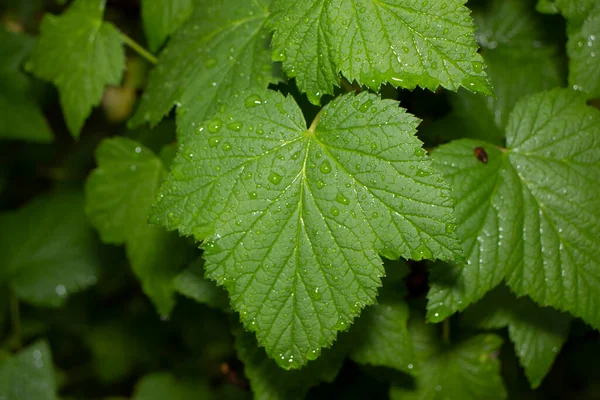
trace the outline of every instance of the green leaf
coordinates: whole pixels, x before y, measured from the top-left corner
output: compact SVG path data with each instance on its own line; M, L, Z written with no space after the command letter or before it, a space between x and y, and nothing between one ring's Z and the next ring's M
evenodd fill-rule
M351 331L355 336L355 342L349 357L357 363L394 368L411 374L415 373L414 367L415 361L412 339L408 330L407 325L409 310L407 303L403 299L404 293L387 290L385 285L378 298L378 304L367 307Z
M384 271L378 253L387 257L461 259L460 246L453 231L455 227L451 200L445 183L432 167L414 133L418 121L393 101L383 101L368 93L340 97L325 107L308 131L301 111L293 99L272 91L248 92L233 96L214 120L200 126L200 134L190 137L179 151L153 211L154 222L204 241L207 276L226 287L230 295L232 307L239 312L246 328L257 332L258 342L284 368L299 368L323 347L331 346L339 330L346 330L365 305L373 303Z
M569 82L574 89L584 91L592 98L600 98L600 5L596 4L586 15L581 25L570 21L567 47L567 51L569 58Z
M128 258L135 273L141 281L144 292L148 295L162 315L169 315L175 303L173 279L188 260L189 251L177 235L166 232L161 228L148 224L147 219L160 184L166 175L162 162L155 154L137 142L126 138L105 139L96 150L98 168L91 173L86 184L86 212L92 224L99 232L104 243L126 244Z
M115 322L107 322L91 327L83 339L88 347L91 354L91 360L97 379L104 383L112 383L120 381L129 376L132 372L139 358L139 339L122 325Z
M39 107L35 102L30 80L21 72L21 65L30 52L35 42L31 37L25 35L10 33L0 27L0 58L3 62L0 66L0 80L3 84L0 88L0 138L7 139L17 139L35 142L48 142L52 140L52 133Z
M600 143L597 139L600 134L600 112L586 105L584 95L563 89L557 89L529 97L519 102L510 117L507 132L507 149L501 150L484 142L463 140L444 145L432 154L436 167L444 174L453 188L453 196L456 201L456 216L459 222L458 234L468 257L468 265L434 266L430 274L431 290L429 294L428 317L435 322L479 299L506 278L509 285L517 295L528 295L539 304L570 312L596 327L600 327L600 308L598 302L600 260L594 251L600 244L600 195L596 184L600 179ZM486 150L488 163L481 162L474 153L477 147Z
M151 73L147 89L144 93L139 107L131 121L132 126L146 122L155 125L176 105L178 131L190 135L197 130L197 124L216 111L219 103L228 99L234 90L267 88L268 84L274 81L273 68L268 49L269 38L263 26L268 15L268 0L258 0L250 2L245 0L228 1L216 0L209 0L196 7L192 15L173 37L159 57L158 64Z
M345 353L344 349L333 349L328 351L320 359L300 370L287 371L282 369L265 354L264 349L258 347L255 338L249 333L239 327L233 331L236 339L235 344L239 359L244 363L244 372L249 380L255 400L300 400L305 398L309 389L321 382L333 382L342 366Z
M508 327L509 336L515 347L515 352L533 389L538 387L544 377L549 371L558 353L568 337L571 319L569 315L547 307L541 308L526 297L516 298L506 287L502 286L490 292L480 301L466 310L463 321L468 325L486 329L496 329Z
M35 75L56 85L60 95L60 101L69 131L74 137L78 137L86 119L90 115L92 108L100 103L106 85L119 85L125 65L124 51L120 32L110 23L102 21L106 0L76 0L62 16L46 15L42 21L40 28L40 37L36 44L28 66Z
M46 400L56 400L56 386L55 377L50 349L47 343L43 341L39 341L6 360L0 362L0 399L7 400L21 400L25 399Z
M536 10L541 13L548 14L556 14L560 13L556 5L553 0L538 0L537 4L536 5Z
M392 386L390 393L391 400L438 400L446 399L477 400L485 399L494 400L506 399L507 395L500 374L500 364L496 357L503 340L499 336L489 334L473 336L456 343L446 344L442 342L436 325L426 324L422 321L413 318L409 325L415 347L419 374L416 379L414 388L408 388L397 386Z
M168 373L155 373L146 376L139 381L136 386L134 395L132 400L163 400L167 399L172 400L207 399L214 398L211 394L207 383L201 380L190 381L177 379L172 375Z
M93 232L86 219L83 209L83 194L77 191L53 194L39 197L18 210L0 215L0 281L8 282L20 299L39 306L48 306L55 307L63 304L68 295L85 289L96 283L99 267L98 248Z
M177 292L198 302L218 309L225 310L229 309L229 301L226 293L212 282L204 278L204 259L198 258L190 267L181 272L174 280L174 285Z
M562 84L562 71L557 49L545 41L543 23L536 14L531 3L521 0L494 0L483 9L476 9L473 14L478 27L477 38L484 49L483 54L487 67L487 74L494 89L495 97L485 97L462 90L455 94L450 94L451 114L422 129L422 134L429 137L439 137L449 140L467 137L484 140L503 146L506 127L509 115L518 100L528 95L551 89Z
M283 62L283 67L288 76L295 77L299 88L308 95L311 102L318 104L322 95L333 93L333 87L339 84L339 72L350 81L354 80L377 91L382 83L390 83L398 87L413 89L417 86L433 90L440 86L456 91L461 86L478 93L491 94L491 88L485 76L483 60L477 52L477 45L473 37L475 27L463 0L448 0L429 2L418 0L387 0L378 2L335 0L331 1L317 0L274 0L271 7L273 12L269 25L274 30L273 45L273 59Z
M157 51L167 38L177 30L185 21L189 17L193 10L193 0L142 0L141 5L141 12L144 29L150 50Z

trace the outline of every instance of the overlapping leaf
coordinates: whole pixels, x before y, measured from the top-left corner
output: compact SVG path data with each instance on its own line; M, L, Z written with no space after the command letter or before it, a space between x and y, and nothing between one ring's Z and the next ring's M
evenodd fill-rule
M491 88L486 79L483 61L477 52L477 46L473 36L475 27L463 0L448 0L429 2L418 0L353 1L339 0L274 0L272 4L273 15L270 20L270 27L274 30L273 47L274 60L281 61L288 76L296 77L299 88L306 93L313 103L318 103L322 95L333 93L333 87L339 84L339 71L350 81L354 80L376 90L383 83L388 82L398 87L413 89L417 86L435 90L439 85L455 91L462 86L474 92L490 94Z
M50 349L47 343L43 342L37 342L13 356L0 362L0 399L13 400L21 399L54 400L57 398L56 393L56 387L55 374Z
M417 365L419 369L414 388L408 388L397 386L391 387L390 396L391 400L438 400L449 399L472 400L488 399L495 400L505 399L507 395L500 374L500 364L497 358L498 352L502 343L502 339L495 335L478 335L456 343L448 344L442 343L437 327L411 318L410 328L415 346Z
M63 304L68 295L83 290L96 283L99 263L96 240L83 211L83 194L78 192L67 192L39 197L18 210L0 215L0 282L9 284L13 288L20 299L41 306L58 306Z
M36 44L28 66L34 74L40 78L54 83L58 88L61 104L69 130L74 137L78 137L82 127L93 107L99 104L106 85L116 85L120 84L125 64L124 52L120 32L111 24L102 20L106 0L76 0L62 16L46 15L40 25L40 37Z
M134 126L145 122L155 125L176 105L178 114L178 131L190 136L198 128L197 124L216 111L220 102L225 101L234 90L266 88L269 83L274 81L273 66L269 56L268 43L269 38L263 26L268 15L268 0L258 0L254 1L238 0L234 1L210 0L201 2L186 22L177 32L160 55L157 65L150 75L150 81L142 97L141 103L131 122Z
M586 105L584 96L563 88L532 96L518 103L510 117L507 129L507 149L499 149L485 142L463 140L444 145L433 153L435 164L450 182L457 205L458 233L468 258L468 265L450 266L439 265L432 268L428 310L430 320L439 320L477 300L505 279L516 294L529 296L539 304L554 307L580 317L595 327L600 327L600 307L597 294L600 289L600 259L594 250L600 246L600 193L597 183L600 179L600 112ZM487 163L482 162L474 153L478 147L487 152Z
M86 187L86 213L105 243L126 244L128 257L135 273L141 281L144 291L152 300L161 314L168 315L174 306L174 295L175 289L173 280L189 256L189 252L176 235L167 233L161 228L147 224L148 216L159 186L166 174L162 161L149 150L137 142L126 138L106 139L98 148L96 154L98 168L90 174Z
M141 12L144 29L150 50L155 52L163 44L167 37L174 33L185 21L189 17L193 10L193 0L143 0L141 3Z
M506 125L510 113L518 100L522 97L562 85L560 62L557 49L546 40L542 23L531 2L520 0L494 0L483 9L475 8L473 15L478 27L476 35L483 49L482 53L487 66L487 73L494 90L495 97L485 97L462 90L450 96L452 111L450 115L424 127L421 133L427 137L446 140L466 137L484 140L494 144L503 145Z
M173 400L206 399L212 398L208 383L201 380L194 381L177 379L173 375L166 373L155 373L146 376L137 383L134 395L132 400L162 400L166 399Z
M403 298L403 294L389 290L385 286L378 298L377 304L369 307L365 310L352 329L355 341L350 356L352 360L358 363L394 368L412 374L416 373L413 345L412 339L407 327L407 323L409 315L409 308Z
M322 382L333 382L342 366L345 354L345 349L333 349L327 352L327 357L322 358L300 370L284 371L265 354L264 349L258 347L252 335L243 331L240 327L234 331L236 339L235 344L239 359L244 363L244 372L247 377L256 400L300 400L304 399L309 389Z
M537 387L550 369L561 348L568 336L571 318L568 314L561 313L551 308L541 308L526 297L517 298L504 287L499 287L488 294L479 302L466 310L463 321L469 325L486 329L495 329L508 327L509 336L515 347L515 352L532 387Z
M200 258L177 276L174 281L175 288L177 292L198 302L218 309L225 310L229 309L229 304L226 292L221 288L217 287L215 283L204 278L204 260Z
M41 111L35 101L30 81L21 71L21 64L28 55L35 42L31 37L25 35L9 33L0 27L0 67L0 138L16 139L39 142L47 142L52 140L52 133Z
M451 201L445 183L430 165L418 140L414 135L417 119L407 114L392 101L382 101L370 94L346 95L329 104L307 131L301 111L291 98L269 91L237 94L180 149L168 178L161 190L154 212L154 221L204 240L207 276L228 288L234 308L239 311L246 328L256 331L259 342L283 367L299 367L318 355L321 347L331 345L338 330L346 329L363 306L374 301L383 271L378 252L388 257L457 259L461 252L455 236Z

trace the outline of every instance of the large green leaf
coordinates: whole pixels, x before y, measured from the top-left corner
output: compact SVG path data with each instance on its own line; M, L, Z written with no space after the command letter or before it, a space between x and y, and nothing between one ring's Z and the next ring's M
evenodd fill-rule
M474 336L455 343L444 343L440 338L438 327L413 318L409 326L411 331L417 358L417 366L419 373L416 379L414 388L408 388L397 386L392 386L390 393L391 400L442 400L446 399L475 400L501 400L507 397L500 373L500 364L497 357L502 341L500 337L491 334Z
M463 321L468 325L486 329L495 329L508 327L509 336L515 347L515 352L532 387L538 387L550 369L555 359L568 336L571 319L569 315L548 307L542 308L538 306L527 297L516 298L506 287L502 286L487 294L481 301L468 308L465 312Z
M94 234L86 219L83 209L83 195L79 192L67 192L38 197L17 211L0 214L0 281L8 282L22 300L41 306L59 306L64 302L68 295L83 290L96 283L99 266L98 248Z
M383 83L388 82L398 87L413 89L417 86L435 90L439 85L455 91L462 86L474 92L491 94L491 88L485 76L483 60L477 52L477 45L473 37L475 27L463 0L445 0L430 2L419 0L352 1L340 0L274 0L272 6L273 14L270 20L270 27L274 30L273 47L274 60L281 61L288 76L296 78L299 88L306 93L313 103L319 103L321 95L333 93L333 87L339 84L339 71L350 81L354 80L375 90Z
M47 343L43 342L37 342L6 360L0 361L0 399L5 400L22 400L26 399L45 400L56 400L56 389L55 374L50 349Z
M42 21L40 28L40 37L36 44L28 66L34 74L40 78L54 83L58 88L61 104L69 130L74 137L78 137L83 126L93 107L99 104L106 85L119 85L125 65L125 59L120 32L110 23L102 21L106 0L76 0L62 16L46 15Z
M452 203L445 183L431 166L414 132L418 121L392 101L383 101L368 93L340 97L325 107L308 131L301 111L293 99L271 91L244 93L234 96L211 121L199 127L199 134L190 137L180 150L158 198L153 217L155 222L204 241L207 276L229 290L232 306L240 313L245 327L256 331L260 345L284 367L301 367L323 347L331 346L337 331L346 329L364 306L373 303L384 271L378 253L390 257L460 259L461 249L456 239Z
M600 306L597 294L600 289L600 258L595 250L600 247L600 192L597 184L600 180L600 112L586 105L584 95L564 89L558 89L529 97L519 102L510 117L506 133L507 149L499 149L483 141L461 140L440 147L432 155L436 166L445 176L453 188L459 227L457 231L468 257L467 265L435 266L431 272L431 290L429 294L429 319L437 321L479 299L488 291L505 279L516 294L529 296L541 305L554 307L580 317L596 328L600 327ZM487 152L487 163L482 162L475 154L477 147Z
M175 304L173 279L188 259L189 254L184 243L174 234L169 233L158 227L147 224L148 216L159 186L166 174L162 161L152 152L137 142L126 138L105 139L96 150L97 167L89 176L86 187L86 213L105 243L126 244L128 257L134 271L142 283L143 290L151 299L161 314L168 315Z
M52 135L49 127L39 107L35 102L30 80L21 72L21 64L28 55L36 42L30 37L22 34L9 33L0 26L0 58L2 62L0 66L0 109L0 138L25 140L39 142L47 142L52 140Z
M155 125L176 105L178 116L178 131L191 136L197 129L199 123L217 110L219 102L226 101L234 90L266 88L270 82L274 81L273 68L268 49L269 38L263 26L268 15L268 0L257 0L253 1L239 0L233 1L210 0L201 2L187 21L176 33L160 56L157 65L150 75L150 81L142 97L141 103L131 122L134 126L146 122Z
M141 5L141 12L144 29L150 50L155 51L162 45L164 41L180 27L190 15L193 10L193 0L142 0Z

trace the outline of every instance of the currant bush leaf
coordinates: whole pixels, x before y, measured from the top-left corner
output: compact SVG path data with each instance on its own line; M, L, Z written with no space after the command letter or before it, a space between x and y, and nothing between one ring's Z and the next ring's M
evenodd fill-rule
M17 211L0 214L0 260L0 282L7 283L13 288L20 299L38 306L47 306L54 307L62 305L69 294L76 293L96 283L100 263L99 259L97 243L83 211L83 194L78 192L66 192L39 197Z
M45 15L40 27L40 35L30 59L28 66L37 77L52 82L58 89L62 108L69 130L74 137L78 137L86 119L90 115L92 108L100 103L106 85L120 85L125 63L124 51L120 32L110 23L102 21L106 0L76 0L62 16Z
M157 51L167 38L177 30L185 21L189 17L193 10L193 0L142 0L141 5L141 13L144 29L150 50Z
M538 387L549 370L568 336L571 319L569 315L548 307L541 308L526 297L516 298L506 287L502 286L490 292L480 301L466 310L463 321L468 325L486 329L496 329L508 327L509 336L515 347L515 352L533 389Z
M37 142L48 142L52 140L52 133L39 107L35 102L30 80L21 72L21 65L27 57L35 43L31 37L21 34L9 33L0 26L0 59L3 60L0 66L0 80L3 84L0 88L0 138L7 139L16 139Z
M595 7L591 7L580 25L570 20L569 27L567 49L567 53L569 57L569 82L574 88L588 93L590 98L600 98L600 5L596 3Z
M176 235L166 232L161 228L148 224L148 216L160 184L167 174L162 162L154 153L135 141L124 138L105 139L97 148L96 155L98 166L89 176L86 187L86 212L92 224L99 232L104 243L126 244L128 258L135 273L141 281L144 292L148 295L162 315L168 315L175 304L174 294L175 290L173 280L181 268L187 261L189 252Z
M207 383L200 380L191 381L187 380L181 380L168 373L155 373L146 376L139 381L136 386L133 398L132 400L162 400L166 399L173 400L204 399L208 399L213 398Z
M499 337L491 334L479 335L465 339L457 343L445 344L441 342L437 327L412 318L409 325L415 347L419 373L416 378L415 387L410 389L398 386L392 386L389 397L393 400L435 400L450 399L473 400L488 399L501 400L507 397L500 373L500 364L496 357L503 340Z
M311 102L318 104L322 95L333 93L333 87L339 84L339 72L350 81L354 80L376 91L382 83L390 83L398 87L412 89L418 86L433 90L440 86L453 90L463 87L475 92L491 95L491 88L485 76L483 60L477 52L477 46L473 36L475 27L463 0L447 0L429 3L418 0L403 1L399 0L372 1L318 0L274 0L272 4L272 16L268 25L274 30L273 45L273 58L277 61L283 61L283 67L288 76L295 77L299 88L308 95Z
M191 16L170 40L166 48L160 55L157 66L150 74L149 82L137 111L131 121L132 126L146 122L155 125L176 105L178 131L186 135L196 130L197 124L216 111L219 103L226 100L234 90L267 88L268 84L275 81L272 63L269 56L269 38L263 26L268 15L267 7L269 2L265 0L248 1L242 0L231 1L211 0L200 2Z
M235 344L239 359L244 363L244 372L250 382L252 391L256 400L300 400L305 398L309 389L321 382L333 382L343 364L345 349L332 349L327 352L327 357L323 357L300 370L286 371L282 369L265 354L264 349L258 347L255 338L249 333L238 327L238 329L234 328Z
M286 368L303 366L322 347L331 345L338 331L346 329L364 305L373 303L383 270L379 252L387 257L456 259L461 257L460 246L456 239L451 200L445 183L430 165L414 133L418 120L404 111L393 101L382 101L370 94L347 95L337 99L323 109L319 119L307 130L301 111L293 99L271 91L243 93L232 97L212 120L200 127L199 134L190 137L179 151L167 180L161 189L153 215L154 221L204 241L207 276L225 286L230 294L232 305L241 315L246 328L256 331L260 345L266 347L268 354Z
M436 266L431 271L431 289L429 293L428 316L433 321L440 320L480 298L505 278L516 295L527 295L542 306L552 306L582 318L596 328L600 326L600 309L596 293L600 289L599 258L591 249L598 248L600 233L600 198L596 184L600 179L600 112L585 105L585 96L563 89L557 89L529 97L519 102L511 115L507 129L507 149L502 151L482 141L462 140L442 146L432 154L436 167L444 174L453 188L459 227L457 231L468 258L468 265ZM474 153L478 147L487 152L487 163L480 161Z
M509 115L518 100L525 96L562 85L562 73L560 60L556 46L549 44L545 37L543 24L530 2L519 0L494 0L483 9L475 8L473 14L477 27L476 36L483 49L482 54L487 66L486 72L494 89L495 97L486 97L462 90L455 94L449 94L452 110L451 114L422 129L422 134L427 137L449 140L467 137L484 140L494 144L503 145L506 127Z
M378 298L377 304L367 307L352 329L356 341L350 354L350 358L357 363L394 368L411 374L415 373L415 363L413 344L407 325L409 310L407 303L403 299L404 293L396 292L389 290L384 286Z
M177 292L198 302L218 309L225 310L229 309L229 301L226 293L222 288L217 287L215 283L204 278L204 260L200 258L177 276L174 281L175 288Z
M57 399L56 390L55 374L50 349L46 342L41 341L35 343L13 356L0 362L0 399L13 400L22 399L53 400Z

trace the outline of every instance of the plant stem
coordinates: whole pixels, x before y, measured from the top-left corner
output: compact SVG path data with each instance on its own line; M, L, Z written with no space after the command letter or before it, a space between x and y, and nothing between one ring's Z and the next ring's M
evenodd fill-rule
M21 333L21 325L20 316L19 301L17 296L13 289L12 291L11 289L9 297L9 302L11 318L12 338L12 346L15 351L20 350L22 346Z
M443 327L442 340L444 344L448 345L450 342L450 322L449 318L446 318L443 322Z
M121 32L121 36L125 44L149 62L153 64L157 64L157 58L147 50L128 36Z

